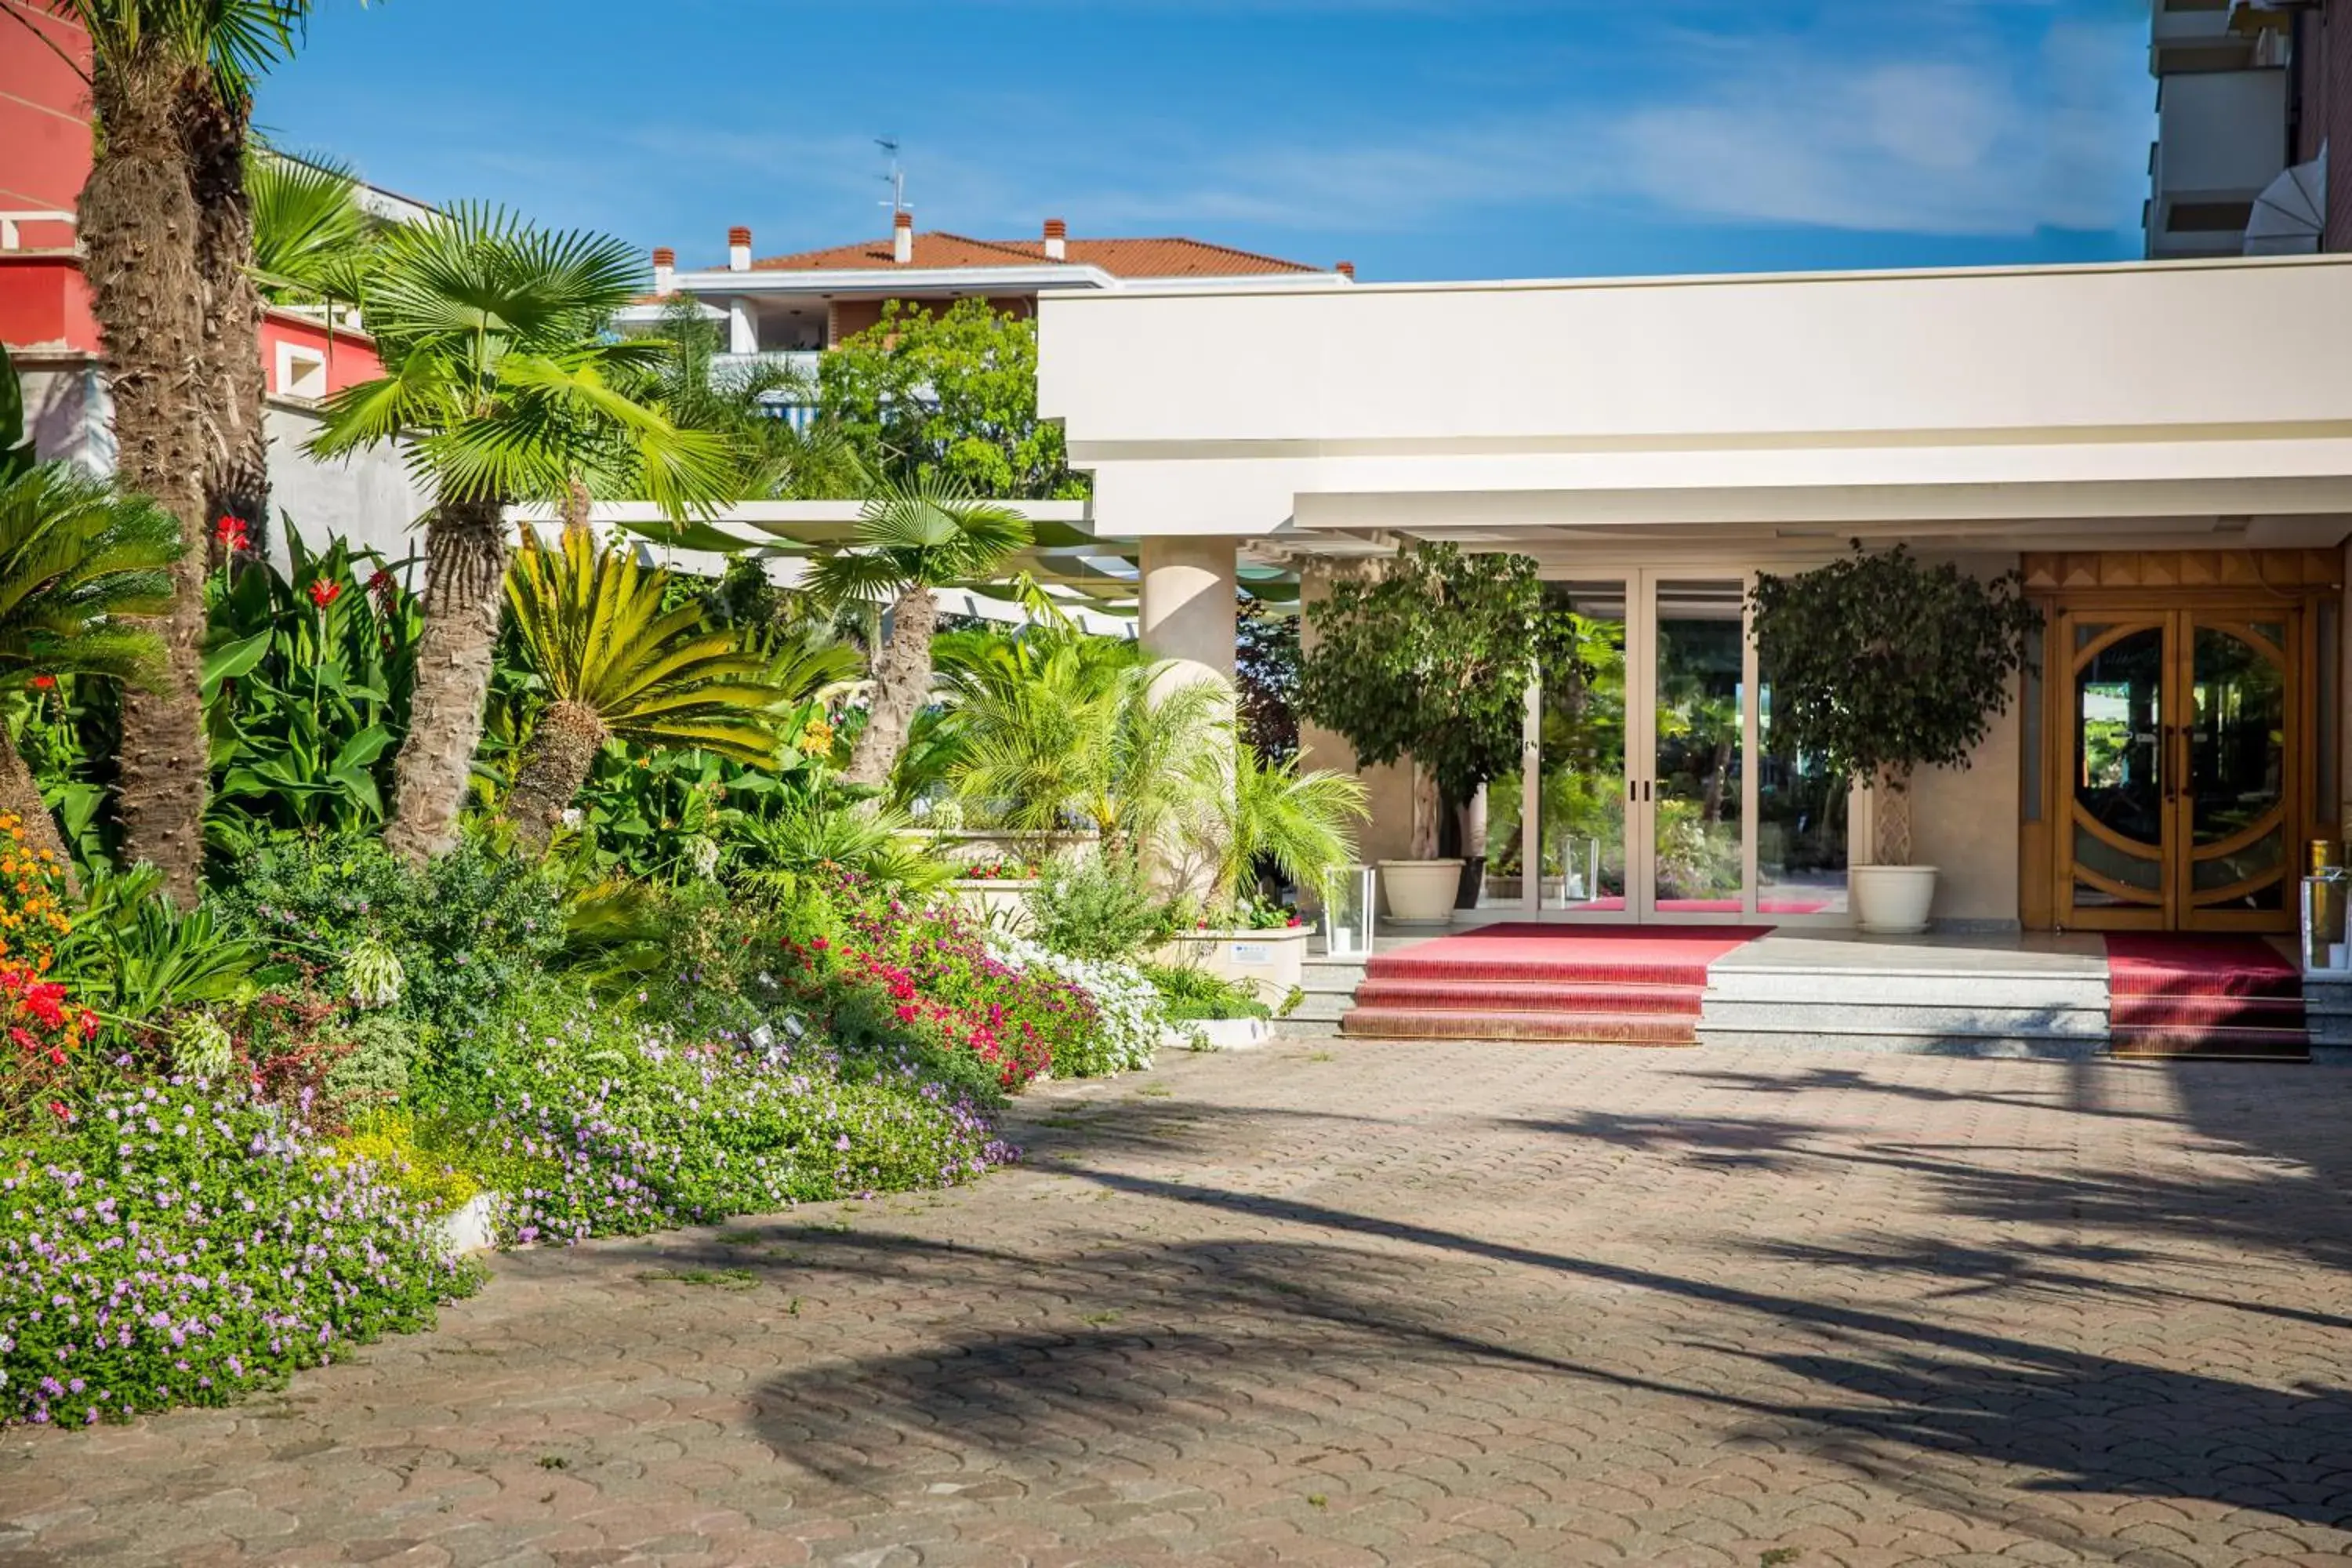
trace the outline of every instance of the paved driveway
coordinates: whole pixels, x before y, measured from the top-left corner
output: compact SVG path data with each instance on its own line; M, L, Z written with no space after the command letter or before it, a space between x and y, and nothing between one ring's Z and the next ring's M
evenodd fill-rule
M2344 1563L2352 1544L2352 1071L2212 1066L2150 1067L1340 1043L1175 1061L1155 1075L1034 1097L1029 1167L957 1193L810 1210L729 1230L514 1257L435 1334L389 1342L238 1409L0 1441L0 1563Z

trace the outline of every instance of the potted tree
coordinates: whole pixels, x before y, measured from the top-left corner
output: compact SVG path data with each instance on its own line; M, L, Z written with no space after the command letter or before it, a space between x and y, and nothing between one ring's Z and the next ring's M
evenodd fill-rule
M2011 679L2020 670L2042 615L2024 595L2019 573L1982 580L1947 563L1928 567L1901 547L1873 554L1856 542L1848 558L1792 576L1759 575L1753 593L1751 628L1771 702L1770 740L1776 754L1816 756L1850 783L1873 787L1874 837L1871 863L1849 868L1856 922L1866 932L1897 934L1927 930L1938 868L1912 864L1909 787L1913 773L1922 766L1968 766L1995 716L2008 709Z
M1465 861L1438 857L1442 802L1468 803L1483 784L1511 770L1520 759L1528 691L1545 658L1570 656L1574 634L1563 616L1547 608L1534 561L1517 555L1468 555L1449 543L1420 543L1402 552L1375 575L1337 580L1327 597L1305 608L1310 644L1299 661L1297 711L1347 738L1361 765L1412 763L1412 856L1378 862L1392 918L1406 923L1444 923L1455 907Z

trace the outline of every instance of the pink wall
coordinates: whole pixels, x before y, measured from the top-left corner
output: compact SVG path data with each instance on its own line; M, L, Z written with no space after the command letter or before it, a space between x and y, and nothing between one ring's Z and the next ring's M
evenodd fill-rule
M11 16L0 19L0 34L9 40L0 47L0 210L72 210L89 172L92 156L90 119L84 83L58 54L60 50L86 67L89 57L88 35L75 24L58 16L41 0L0 0ZM37 243L54 243L48 234L41 233ZM57 47L52 49L35 37L34 31Z

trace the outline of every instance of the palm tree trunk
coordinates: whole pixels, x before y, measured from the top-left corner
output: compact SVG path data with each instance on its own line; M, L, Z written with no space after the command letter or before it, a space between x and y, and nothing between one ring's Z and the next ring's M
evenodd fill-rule
M509 546L500 504L494 501L444 502L428 525L426 576L409 725L395 762L395 812L384 833L386 846L415 867L455 848L492 672Z
M931 641L939 613L929 588L919 585L901 595L892 606L890 633L872 658L867 724L856 742L844 782L877 787L886 782L908 734L915 716L928 700L932 679Z
M502 811L514 828L517 846L534 858L543 854L557 823L584 784L608 732L595 709L583 703L563 700L553 704L537 725Z
M189 188L174 113L188 70L157 48L98 61L91 93L104 133L100 153L80 196L79 230L106 354L120 477L127 488L148 496L175 518L190 548L175 568L175 601L160 627L165 668L158 689L124 694L119 797L126 858L155 864L167 894L185 909L199 897L207 765L199 686L204 614L203 403L200 394L201 310L195 258L198 215Z
M205 421L205 517L235 516L247 524L253 550L262 552L268 521L268 441L265 420L266 383L258 345L264 302L251 275L253 232L251 201L244 177L251 102L224 103L209 78L199 78L182 110L181 121L189 181L198 216L195 245L203 302L201 373ZM213 552L221 550L216 536L208 536Z
M67 894L78 900L79 889L71 855L30 771L4 725L0 725L0 812L12 814L18 819L26 843L37 852L46 851L54 856Z

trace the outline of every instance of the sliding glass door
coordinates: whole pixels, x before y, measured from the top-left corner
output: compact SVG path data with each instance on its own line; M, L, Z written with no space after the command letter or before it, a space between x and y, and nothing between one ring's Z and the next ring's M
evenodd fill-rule
M1534 910L1561 918L1695 923L1842 917L1846 908L1847 790L1812 758L1769 755L1769 649L1760 659L1747 633L1748 574L1635 571L1618 577L1553 583L1546 589L1555 605L1579 617L1580 654L1575 668L1547 671L1528 707L1526 768L1489 787L1489 863L1509 868L1488 883L1484 906Z

